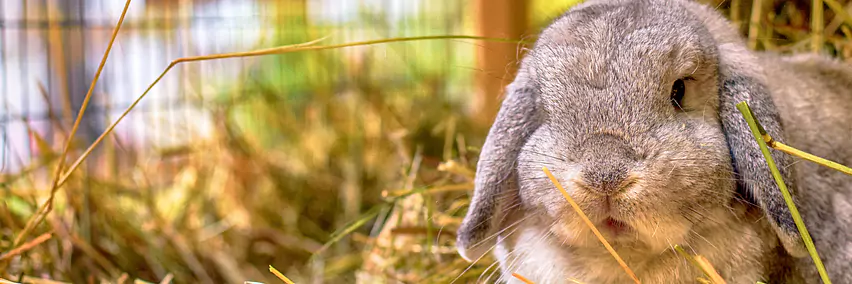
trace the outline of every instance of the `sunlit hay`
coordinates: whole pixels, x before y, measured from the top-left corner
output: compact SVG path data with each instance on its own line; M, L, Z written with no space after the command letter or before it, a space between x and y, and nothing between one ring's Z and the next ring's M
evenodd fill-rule
M20 282L13 281L6 279L0 278L0 284L70 284L72 283L65 282L55 281L47 279L39 278L28 276L22 276L24 277L20 277Z
M444 171L464 176L472 179L475 175L474 171L455 161L450 160L439 164L437 169L440 171Z
M174 277L173 274L169 273L158 283L161 284L170 284L172 281ZM288 283L291 284L293 283Z
M116 283L119 284L123 284L129 279L129 275L126 273L122 273L122 275L117 279Z
M53 203L56 193L61 186L60 179L61 175L64 170L65 160L73 142L73 139L82 121L85 112L101 73L104 67L116 38L127 13L131 0L127 0L120 16L118 22L113 31L108 45L83 101L76 120L69 134L55 171L55 176L52 184L50 196L39 209L37 214L33 215L27 222L23 230L17 236L14 241L13 246L19 245L30 233L34 229L43 221L45 217L53 208ZM0 270L4 270L6 263L5 261L0 261Z
M273 274L279 279L286 283L287 284L294 284L294 282L292 281L275 268L271 265L269 265L269 271Z
M222 59L251 57L299 52L306 51L316 51L361 46L398 42L430 40L466 39L501 42L512 43L518 43L518 40L498 38L492 38L475 36L457 35L448 35L444 36L432 36L392 38L323 46L313 46L326 38L320 38L308 42L252 51L218 54L180 58L173 60L147 88L144 92L140 95L120 114L83 153L69 168L61 178L57 178L57 183L59 187L66 181L76 168L80 166L92 152L113 130L147 95L165 76L173 68L179 64L184 63L205 61Z
M533 284L535 283L530 280L517 273L512 273L512 276L521 281L527 284Z
M636 276L614 249L611 246L602 235L596 227L588 218L582 210L574 201L567 192L549 170L543 166L543 170L552 182L562 194L568 202L591 230L608 251L616 260L623 269L631 278L636 283L640 283L639 279Z
M29 250L47 241L52 238L52 233L46 233L37 237L31 241L23 244L21 246L3 254L0 254L0 261L5 261L20 254Z
M418 193L423 194L433 194L445 192L462 191L470 191L473 187L473 183L463 183L461 184L452 184L440 186L431 187L426 189L420 189L410 190L406 189L398 190L388 190L382 191L382 197L386 198L397 197L405 196Z
M364 256L364 263L358 273L357 283L383 283L390 279L415 283L434 283L463 282L470 278L475 279L480 275L484 266L494 262L488 259L472 266L462 259L458 258L454 245L455 237L455 229L461 222L459 207L447 202L448 198L454 199L472 189L471 176L462 173L471 171L466 168L451 172L445 168L425 171L420 164L423 156L416 154L413 158L405 159L411 161L410 170L403 181L402 190L383 191L383 197L393 201L394 206L388 210L375 226L382 229L375 237L367 240L367 250ZM434 185L430 187L411 189L413 180L422 180ZM436 201L444 206L429 206Z
M693 256L689 254L679 245L675 245L674 247L676 251L689 261L692 265L701 271L710 280L703 278L699 278L699 281L707 281L707 283L719 284L723 284L727 283L724 280L713 267L704 257L697 255L693 257Z
M264 177L259 180L245 175L253 176L270 170L262 157L258 156L252 157L252 153L259 153L258 149L252 149L253 145L230 132L230 128L225 125L222 137L230 140L226 152L232 154L221 163L199 163L213 171L221 170L222 166L234 171L229 175L213 174L208 176L212 179L202 183L222 188L230 187L222 184L225 180L237 189L251 182L267 182L275 176ZM264 50L253 52L184 58L173 61L160 76L150 85L148 89L131 104L83 153L66 171L60 171L56 183L56 189L75 177L75 171L88 157L92 152L151 89L174 66L179 63L242 56L251 56L298 51L302 48L315 42L308 43ZM203 266L187 245L187 238L174 232L173 229L166 229L166 239L171 241L177 248L181 259L185 261L194 275L204 280L210 280L209 273ZM251 218L247 206L240 201L239 194L227 200L236 200L236 205L229 210L222 210L230 214L226 220L231 227L242 229L250 229ZM431 36L427 37L399 38L370 41L365 42L318 47L314 50L330 49L351 46L365 45L389 42L436 39L451 39L455 38L506 41L506 40L464 36ZM85 250L106 269L117 277L120 273L107 258L101 257L93 249ZM430 225L426 224L427 230L425 252L437 251L446 254L454 252L452 244L444 244L440 249L434 249L429 243L433 233L429 232ZM469 184L448 185L443 189L439 187L430 189L428 194L439 194L446 191L457 191L469 188ZM178 221L171 218L180 217L163 215L154 217L151 227L158 228L166 227L169 222ZM160 210L169 210L168 205L161 202L153 202L149 200L135 203ZM141 172L136 178L143 178L129 183L140 183L143 187L151 185L143 180L156 176L150 172ZM357 226L350 230L345 230L331 241L329 245L346 236L361 226ZM189 155L197 159L194 154L202 154L201 159L211 159L222 158L203 155L204 151L192 153L183 152L178 155ZM89 244L82 240L72 237L72 243L83 248L92 248ZM447 220L447 214L438 214L445 223L452 224L460 223L460 220ZM452 232L443 228L434 232L444 236L452 236ZM196 145L188 145L187 148L203 149L208 146L200 143ZM193 164L185 164L186 169L192 169ZM418 201L410 203L418 206L424 202ZM244 181L234 184L233 180ZM184 219L190 221L195 221L195 219ZM220 182L217 178L224 178ZM115 206L115 204L110 204L106 206ZM362 219L368 221L370 217ZM192 190L190 187L183 190ZM366 224L362 221L359 225Z
M712 265L707 259L700 255L695 255L695 259L699 264L706 272L710 278L710 280L715 284L724 284L726 283L719 273L716 271Z

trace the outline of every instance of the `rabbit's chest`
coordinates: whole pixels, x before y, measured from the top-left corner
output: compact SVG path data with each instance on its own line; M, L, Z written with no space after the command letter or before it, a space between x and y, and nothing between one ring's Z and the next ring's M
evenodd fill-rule
M633 281L619 264L602 246L598 248L573 248L562 243L552 234L534 225L521 225L513 230L508 228L499 238L494 252L498 260L501 271L500 282L513 283L523 283L511 275L516 273L536 283L633 283ZM631 252L627 250L616 248L620 255L643 283L696 283L696 277L702 274L675 252L669 252L649 254L642 252ZM719 258L711 257L719 265L720 273L734 283L751 283L763 277L758 263L738 258L734 267L729 263L719 263Z

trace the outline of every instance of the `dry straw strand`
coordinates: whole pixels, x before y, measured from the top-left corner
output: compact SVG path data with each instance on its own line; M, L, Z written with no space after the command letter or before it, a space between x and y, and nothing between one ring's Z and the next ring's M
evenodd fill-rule
M822 0L812 0L811 22L812 34L812 53L820 53L823 47L824 41L823 29L824 29L824 6Z
M835 0L823 0L824 3L839 17L848 25L852 26L852 18L846 11L843 6Z
M59 186L63 185L70 177L73 172L91 153L95 147L101 143L104 139L150 91L175 65L182 63L211 60L244 57L250 57L266 55L280 54L312 50L316 51L349 47L381 44L385 43L430 40L443 39L466 39L490 41L511 43L526 42L510 39L460 35L449 35L447 36L432 36L410 37L394 38L321 46L310 46L326 38L324 38L304 43L250 51L180 58L171 62L164 70L131 105L127 107L123 113L99 136L69 168L62 177L59 182Z
M275 268L271 265L269 265L269 271L273 274L278 278L284 282L288 284L294 284L294 282L292 281Z
M710 279L714 284L723 284L727 283L724 280L713 267L707 259L700 255L696 255L695 258L696 262L707 272Z
M174 275L170 273L169 273L158 283L163 284L167 284L171 283L174 277Z
M512 276L521 281L527 284L535 284L532 281L517 273L512 273Z
M717 284L724 284L726 283L720 275L716 271L708 261L702 257L698 256L694 257L686 252L680 245L675 245L674 249L691 263L695 267L702 271L703 274L711 280L707 282Z
M618 254L605 239L599 231L582 210L571 197L549 170L545 167L542 169L552 182L559 190L573 208L592 231L609 252L616 260L635 283L641 283L633 272Z
M27 251L52 238L52 233L45 233L29 242L24 244L19 247L12 250L0 256L0 261L4 261L9 259L22 253Z
M117 284L123 284L129 279L129 275L126 273L122 273L122 274L116 281Z
M114 29L109 42L97 70L79 110L78 115L70 133L69 133L62 153L60 156L55 172L55 176L53 181L49 198L44 203L33 217L31 217L20 234L16 238L14 242L15 246L19 245L31 232L34 228L42 222L47 214L52 210L53 203L56 193L62 184L59 181L65 164L65 160L72 144L73 139L81 123L89 102L109 55L118 33L122 25L132 0L127 0L117 23Z
M843 165L836 162L819 157L795 148L779 142L775 140L770 136L765 133L762 138L767 145L772 148L786 153L795 156L799 157L826 167L828 167L849 175L852 175L852 168Z
M753 50L757 48L758 38L760 31L761 16L762 0L754 0L752 4L752 10L749 22L748 31L748 47Z

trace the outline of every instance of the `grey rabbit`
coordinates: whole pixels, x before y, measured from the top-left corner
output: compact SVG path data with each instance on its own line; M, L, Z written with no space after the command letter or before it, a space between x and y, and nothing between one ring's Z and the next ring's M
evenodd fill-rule
M480 153L471 205L458 232L457 246L461 256L472 262L491 252L498 258L502 282L517 281L510 275L515 272L537 283L633 283L543 173L542 167L548 167L643 283L695 283L702 274L672 248L676 244L707 259L728 283L817 283L821 282L789 211L749 128L735 105L746 100L765 129L776 140L845 165L852 164L852 67L819 55L785 55L749 50L731 24L711 7L687 0L590 0L576 6L550 24L521 61L515 80L506 88L506 97ZM852 283L852 176L771 150L833 282Z

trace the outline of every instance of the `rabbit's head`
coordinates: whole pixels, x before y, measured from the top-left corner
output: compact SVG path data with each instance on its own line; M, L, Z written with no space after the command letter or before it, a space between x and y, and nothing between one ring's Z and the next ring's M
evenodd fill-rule
M521 62L515 81L507 87L507 95L480 155L472 204L459 231L458 249L467 260L478 258L492 247L498 234L508 234L516 222L533 220L566 244L577 247L599 245L592 233L542 171L542 166L550 169L582 209L612 243L659 252L679 243L696 227L712 224L722 218L736 218L733 207L761 210L788 252L799 257L805 252L790 214L751 132L734 104L746 100L770 136L783 139L783 132L778 115L753 54L741 42L722 16L706 6L684 0L592 0L573 8L546 28ZM781 169L790 190L796 189L788 168ZM773 155L780 165L789 163L787 156ZM732 227L731 236L735 239L737 230Z

